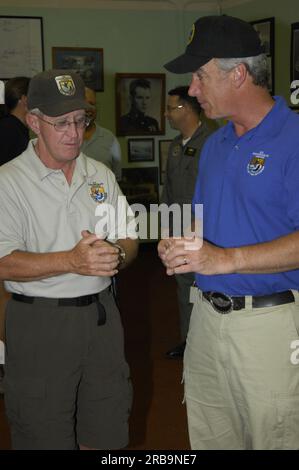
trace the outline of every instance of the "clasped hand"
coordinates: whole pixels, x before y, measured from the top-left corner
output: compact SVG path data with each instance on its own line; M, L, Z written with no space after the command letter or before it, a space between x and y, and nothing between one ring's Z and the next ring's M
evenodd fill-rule
M81 232L82 238L79 242L70 252L70 257L73 268L73 272L83 275L96 276L113 276L118 273L118 266L120 261L119 256L119 249L112 244L100 238L95 234L93 234L86 230Z

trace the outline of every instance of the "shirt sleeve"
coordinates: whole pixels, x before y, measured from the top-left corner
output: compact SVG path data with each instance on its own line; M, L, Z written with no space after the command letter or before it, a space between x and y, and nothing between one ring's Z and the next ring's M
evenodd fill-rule
M25 232L25 227L22 221L23 217L22 211L13 197L8 195L3 184L0 179L1 190L0 191L0 198L1 202L0 207L0 258L8 255L16 250L26 251Z
M171 152L172 145L171 144L168 150L168 153L165 171L164 177L164 181L161 198L161 203L166 203L164 204L170 205L171 201L170 203L169 184L170 184L169 179L169 168L170 164Z

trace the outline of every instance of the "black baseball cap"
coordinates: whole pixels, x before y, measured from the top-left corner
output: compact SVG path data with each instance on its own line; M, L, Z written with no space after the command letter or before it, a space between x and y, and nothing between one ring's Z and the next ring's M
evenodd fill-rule
M53 69L36 74L30 81L27 97L27 105L29 110L37 108L45 115L53 117L59 116L80 109L89 109L92 107L85 101L85 85L83 80L80 75L72 70L65 70Z
M260 39L258 34L251 24L238 18L225 15L220 16L210 16L202 17L195 22L192 27L185 53L164 65L167 70L174 73L184 73L193 72L214 58L239 58L256 56L264 52Z

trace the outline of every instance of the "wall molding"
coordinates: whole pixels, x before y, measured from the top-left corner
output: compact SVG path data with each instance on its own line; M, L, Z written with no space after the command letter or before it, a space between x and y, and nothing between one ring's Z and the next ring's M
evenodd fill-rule
M130 10L141 11L158 10L167 11L171 10L200 11L209 11L214 10L220 12L222 8L230 7L250 2L251 0L0 0L0 7L17 7L62 8L83 8L94 9L117 10Z

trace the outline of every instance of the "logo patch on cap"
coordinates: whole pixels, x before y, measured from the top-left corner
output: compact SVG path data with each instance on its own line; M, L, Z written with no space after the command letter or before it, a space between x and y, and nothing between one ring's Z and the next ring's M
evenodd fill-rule
M61 75L63 76L59 76L55 77L55 79L59 92L64 95L68 96L72 96L75 94L76 88L73 80L71 76L69 75Z
M194 25L193 23L192 28L190 32L187 44L188 45L192 42L195 32L195 23Z

